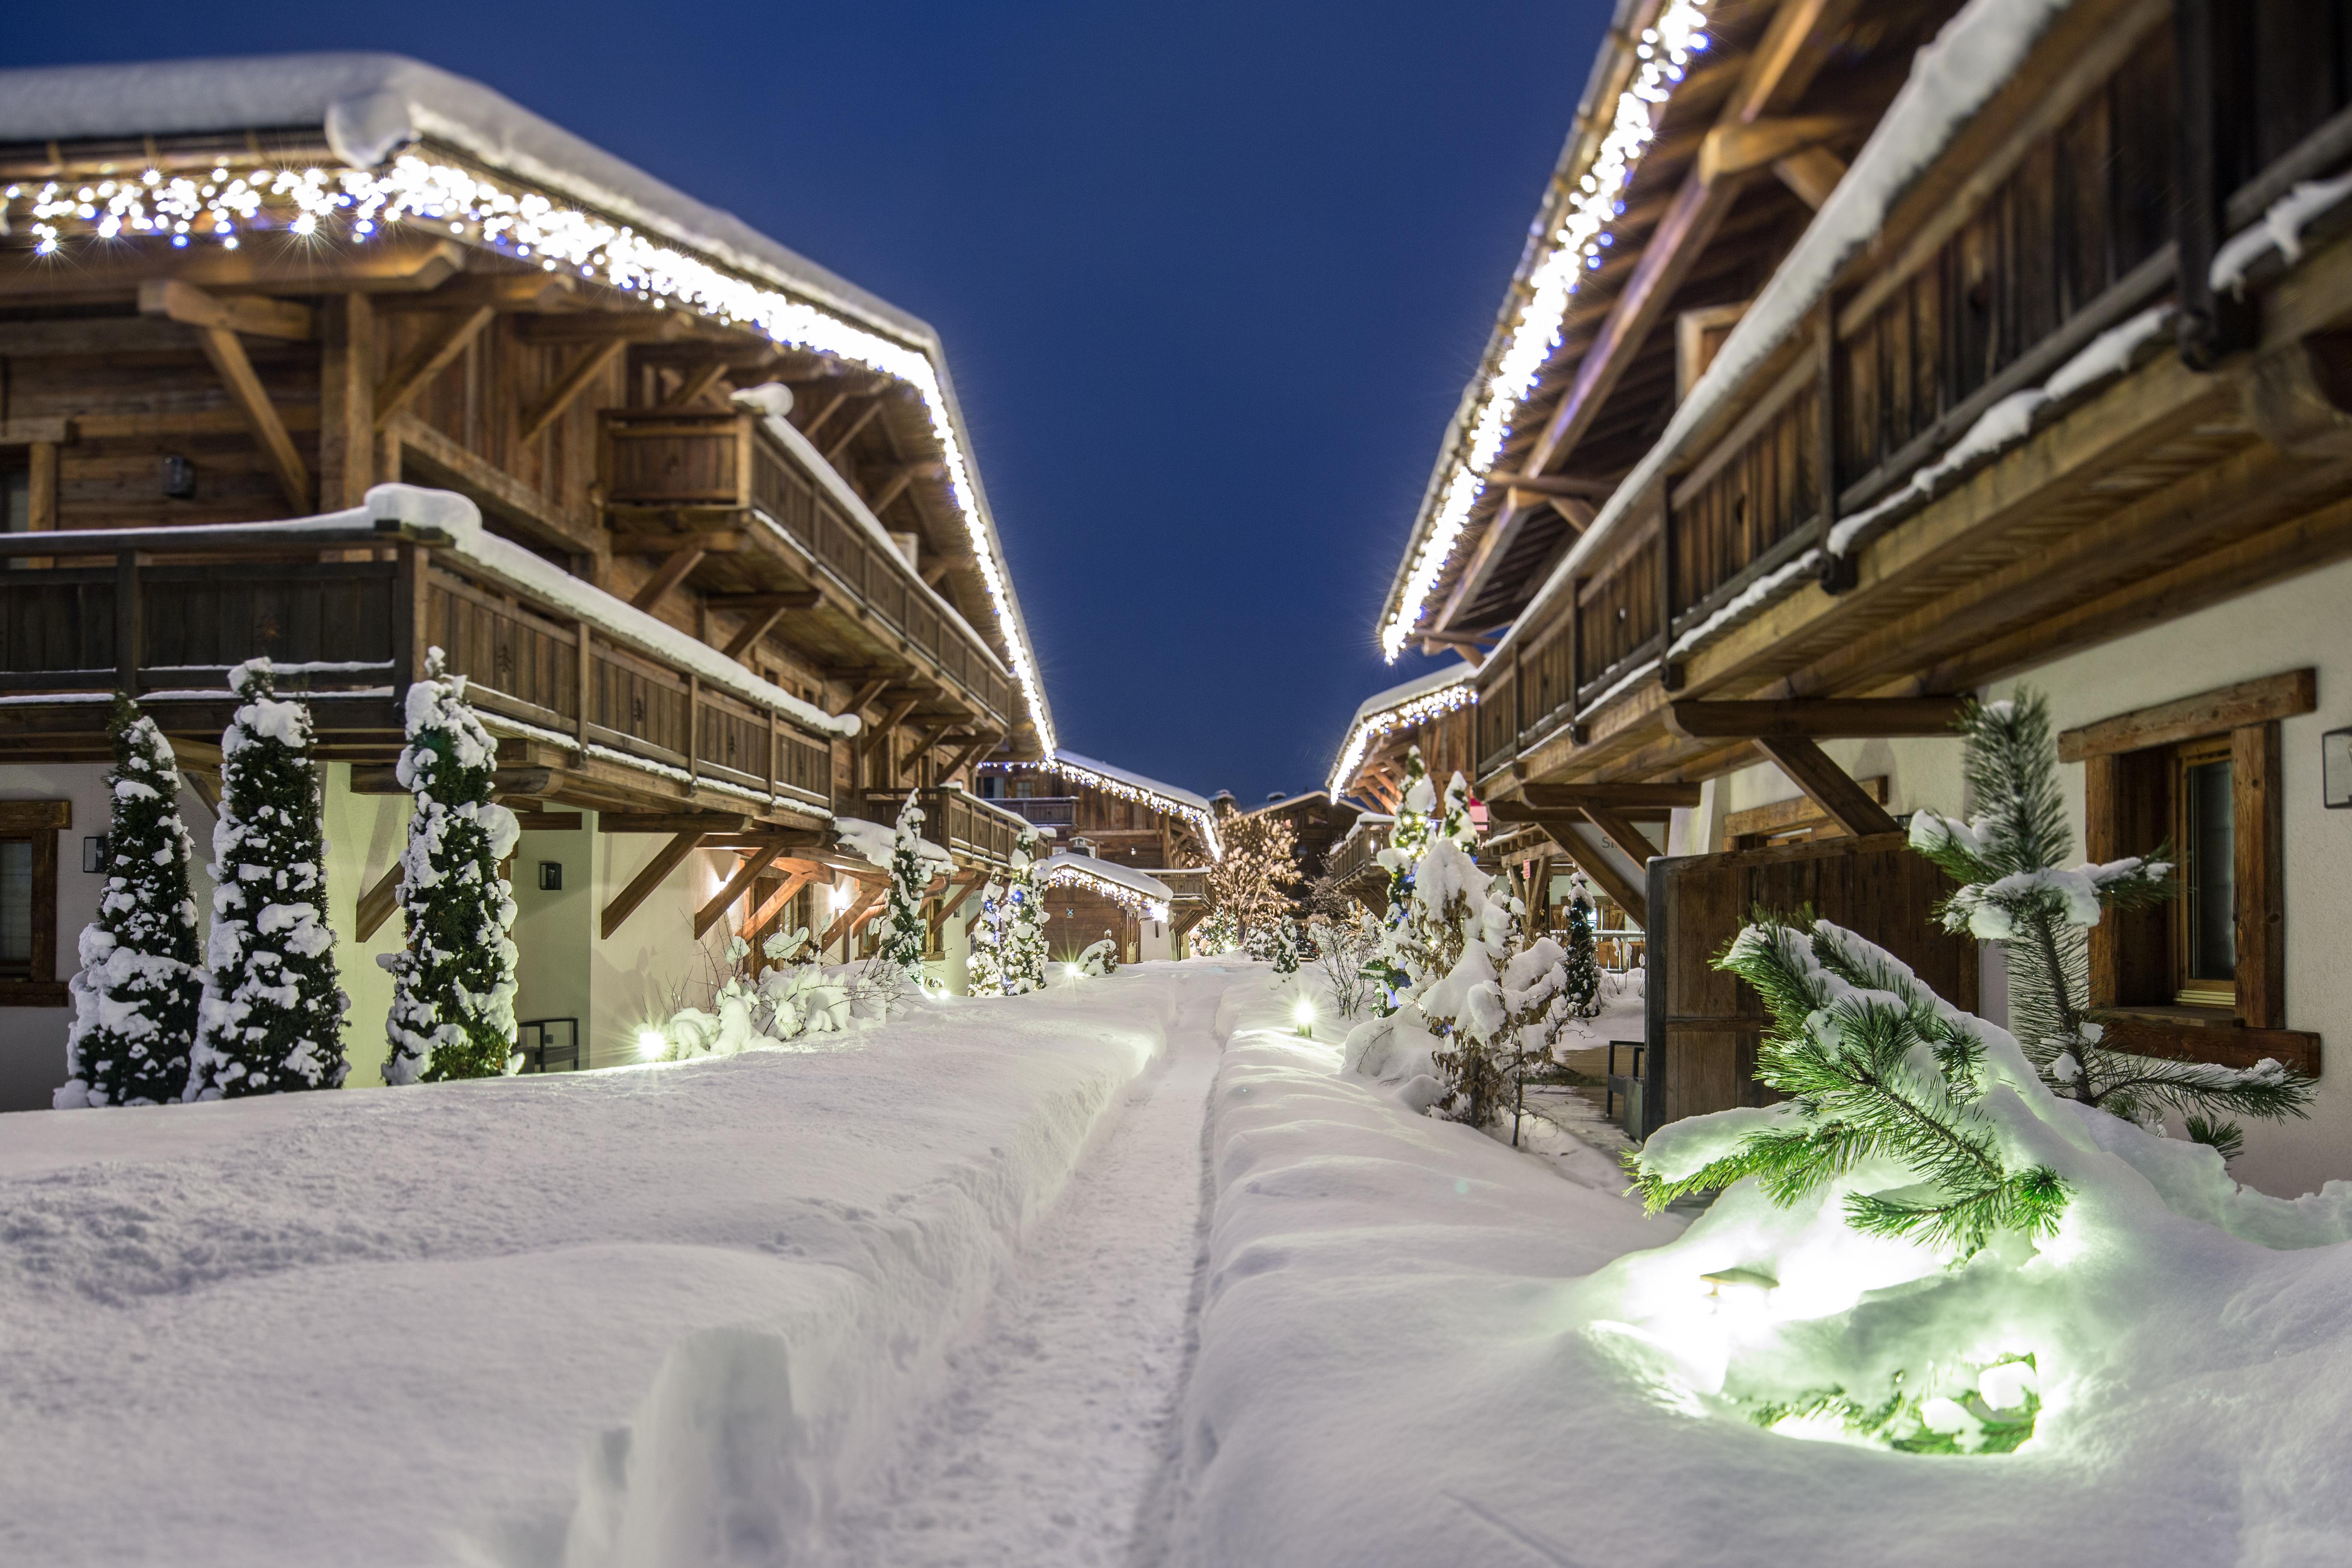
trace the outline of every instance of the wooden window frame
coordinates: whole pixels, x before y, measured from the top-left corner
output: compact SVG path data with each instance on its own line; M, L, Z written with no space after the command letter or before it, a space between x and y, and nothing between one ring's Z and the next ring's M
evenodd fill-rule
M32 904L28 975L23 979L0 977L0 1007L64 1007L69 1001L68 986L57 976L58 837L73 825L70 800L0 800L0 840L28 842L32 845Z
M2235 1004L2228 1008L2177 1005L2169 909L2110 914L2089 931L2088 1006L2119 1046L2142 1054L2247 1068L2268 1057L2315 1078L2320 1071L2320 1036L2288 1028L2284 998L2283 720L2316 710L2316 671L2304 668L2095 721L2059 736L2060 759L2085 766L2085 849L2094 863L2147 852L2175 831L2173 773L2182 743L2226 738L2231 767L2236 957Z

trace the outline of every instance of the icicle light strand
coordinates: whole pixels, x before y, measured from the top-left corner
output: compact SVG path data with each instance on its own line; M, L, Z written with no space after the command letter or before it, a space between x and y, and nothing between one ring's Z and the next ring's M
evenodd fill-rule
M1477 702L1477 690L1465 676L1459 683L1417 696L1394 707L1367 716L1355 728L1328 782L1328 792L1337 800L1376 740Z
M168 175L159 171L73 185L59 181L6 186L0 216L26 205L37 255L56 255L69 229L102 240L156 236L181 248L200 237L234 250L245 229L275 227L323 243L334 229L362 244L403 225L472 240L553 271L565 270L648 299L657 310L673 301L729 324L758 330L778 343L855 362L914 387L923 401L972 551L1042 748L1049 756L1055 745L1033 657L1011 610L1005 571L992 547L970 469L934 366L926 354L588 212L563 206L538 192L512 190L466 169L409 152L381 170L305 168Z
M1610 131L1568 200L1567 211L1527 280L1531 290L1485 384L1480 404L1405 583L1398 607L1380 636L1388 660L1394 662L1420 622L1431 595L1453 554L1522 403L1533 391L1545 366L1561 344L1565 315L1584 273L1598 268L1614 239L1608 226L1622 211L1623 192L1653 139L1659 112L1685 75L1689 58L1707 47L1706 0L1673 0L1636 43L1636 70L1618 101Z

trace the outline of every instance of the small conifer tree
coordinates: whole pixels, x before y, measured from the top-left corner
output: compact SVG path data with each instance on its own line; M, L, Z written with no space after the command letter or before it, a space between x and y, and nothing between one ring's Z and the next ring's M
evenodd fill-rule
M903 973L909 982L920 984L929 928L921 909L933 871L919 830L926 817L911 790L896 822L894 844L888 871L886 923L879 941L879 957Z
M979 913L970 924L967 990L973 996L1000 996L1006 994L1003 961L1005 888L992 878L982 889Z
M214 919L206 947L207 974L184 1099L201 1100L340 1087L348 1074L341 1031L349 999L340 987L326 901L320 769L310 753L314 731L306 704L276 699L271 664L264 658L237 667L230 679L240 702L223 738L223 793L213 840Z
M464 678L446 678L442 649L429 651L426 678L410 686L405 703L406 740L396 774L414 797L398 894L406 926L404 949L378 960L395 981L386 1027L391 1048L383 1070L387 1084L500 1076L513 1065L516 1037L517 950L509 934L517 912L509 884L499 870L520 837L514 814L490 799L496 767L496 746L465 699Z
M1003 970L1005 994L1018 995L1043 989L1047 958L1045 933L1047 916L1045 893L1036 878L1035 858L1041 841L1034 829L1024 829L1010 859L1010 877L1006 895Z
M1570 1017L1590 1018L1599 1016L1601 976L1595 955L1595 905L1580 877L1571 882L1568 911L1564 1004Z
M1282 916L1276 929L1276 942L1273 955L1274 969L1278 976L1294 975L1299 972L1299 934L1292 918L1286 914Z
M2180 1112L2191 1137L2233 1152L2242 1136L2228 1116L2275 1119L2305 1114L2316 1085L2272 1061L2243 1070L2142 1057L2109 1046L2102 1025L2087 1017L2088 932L2106 910L2144 908L2177 893L2168 848L2105 864L2065 868L2072 846L2045 699L2021 690L2013 700L1969 704L1961 718L1967 782L1980 812L1966 822L1922 810L1911 819L1910 843L1960 883L1939 910L1946 928L2003 944L2010 964L2010 1021L2020 1043L2053 1090L2135 1121L2152 1122L2168 1110Z
M71 984L77 1013L68 1037L68 1079L52 1100L57 1108L174 1102L184 1089L204 982L190 873L194 850L177 808L178 778L174 753L160 729L127 697L117 698L110 725L115 762L108 779L111 815L105 844L108 873L96 916L79 936L79 969Z

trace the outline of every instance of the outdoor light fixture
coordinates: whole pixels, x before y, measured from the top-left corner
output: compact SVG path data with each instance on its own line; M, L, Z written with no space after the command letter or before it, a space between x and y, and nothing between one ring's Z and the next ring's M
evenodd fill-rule
M637 1032L636 1042L641 1058L649 1061L659 1059L667 1050L668 1043L663 1030L647 1025Z
M82 871L88 874L100 874L107 869L108 842L106 836L84 837L82 853Z
M828 896L832 911L836 917L846 910L852 901L853 895L850 887L837 882L828 886Z
M2352 807L2352 729L2336 729L2321 735L2324 805L2330 809Z
M563 885L562 864L555 861L542 861L538 863L538 886L541 890L562 890Z
M1309 999L1302 996L1295 1004L1293 1014L1297 1035L1312 1037L1316 1016L1314 1006Z
M1083 972L1079 965L1073 963L1065 963L1064 970L1066 978L1075 980L1082 977Z

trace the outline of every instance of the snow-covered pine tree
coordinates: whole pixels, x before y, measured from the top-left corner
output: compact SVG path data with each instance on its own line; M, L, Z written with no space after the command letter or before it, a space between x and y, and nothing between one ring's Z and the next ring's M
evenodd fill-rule
M1601 974L1595 956L1595 903L1580 875L1571 879L1568 908L1568 940L1565 950L1567 973L1564 1002L1571 1017L1592 1018L1601 1012Z
M109 872L97 913L79 938L80 968L71 984L77 1011L68 1037L68 1080L54 1093L55 1108L174 1102L184 1090L204 981L190 873L194 849L176 804L179 784L174 752L158 727L128 697L117 697L110 727L116 762L108 777L110 814L106 847Z
M1003 975L1005 994L1018 995L1043 989L1047 955L1045 933L1047 917L1044 890L1037 881L1034 864L1041 840L1033 828L1022 831L1010 860L1010 877L1006 895Z
M520 831L512 811L491 801L497 747L465 699L464 677L447 678L440 647L428 652L426 678L411 684L405 700L405 742L396 775L414 797L398 892L406 932L404 951L377 959L394 978L383 1079L391 1085L504 1075L512 1064L516 1039L517 950L509 935L517 909L500 867L515 847Z
M1685 1193L1720 1189L1752 1174L1775 1203L1787 1206L1875 1159L1890 1159L1906 1170L1908 1181L1845 1197L1846 1223L1869 1234L1905 1237L1972 1255L2001 1230L2039 1237L2053 1233L2069 1194L2053 1169L2019 1158L2038 1144L2032 1112L2015 1093L1994 1094L2003 1077L2033 1071L2005 1037L1938 998L1893 956L1825 921L1807 931L1768 922L1746 928L1717 963L1757 987L1775 1021L1759 1048L1757 1078L1788 1098L1728 1152L1688 1168L1666 1168L1648 1147L1633 1165L1653 1211ZM1658 1139L1659 1150L1679 1150L1679 1140Z
M213 839L214 917L205 953L208 969L185 1098L191 1100L340 1087L348 1074L340 1032L349 999L340 988L326 902L319 765L311 758L312 724L305 703L276 699L271 664L265 658L243 664L231 672L231 686L241 701L223 739L223 792Z
M1003 912L1006 889L992 878L981 890L980 911L968 928L967 990L973 996L1000 996L1006 994L1003 963Z
M1381 947L1362 966L1373 982L1372 1009L1376 1016L1391 1016L1400 1006L1399 994L1410 981L1398 946L1410 914L1413 869L1427 844L1431 827L1430 816L1439 801L1417 744L1408 748L1405 780L1388 843L1376 858L1390 873L1385 926L1387 935Z
M900 970L909 983L920 985L929 926L921 910L933 872L919 831L926 817L911 790L897 820L887 883L886 915L878 949L878 958Z
M1295 922L1289 915L1284 914L1276 927L1276 941L1273 954L1274 968L1277 976L1289 976L1298 973L1300 966L1298 951L1300 939Z
M1922 809L1911 818L1910 843L1961 884L1939 910L1946 928L2003 944L2010 965L2010 1021L2022 1048L2055 1090L2136 1122L2152 1123L2168 1110L2181 1112L2192 1138L2233 1152L2242 1136L2227 1117L2278 1119L2306 1114L2316 1085L2271 1060L2245 1070L2137 1056L2106 1045L2102 1026L2087 1018L2088 932L2106 910L2144 908L2172 897L2178 890L2166 848L2102 865L2063 866L2073 848L2045 699L2022 689L2012 700L1969 704L1962 715L1966 781L1980 811L1966 823Z

